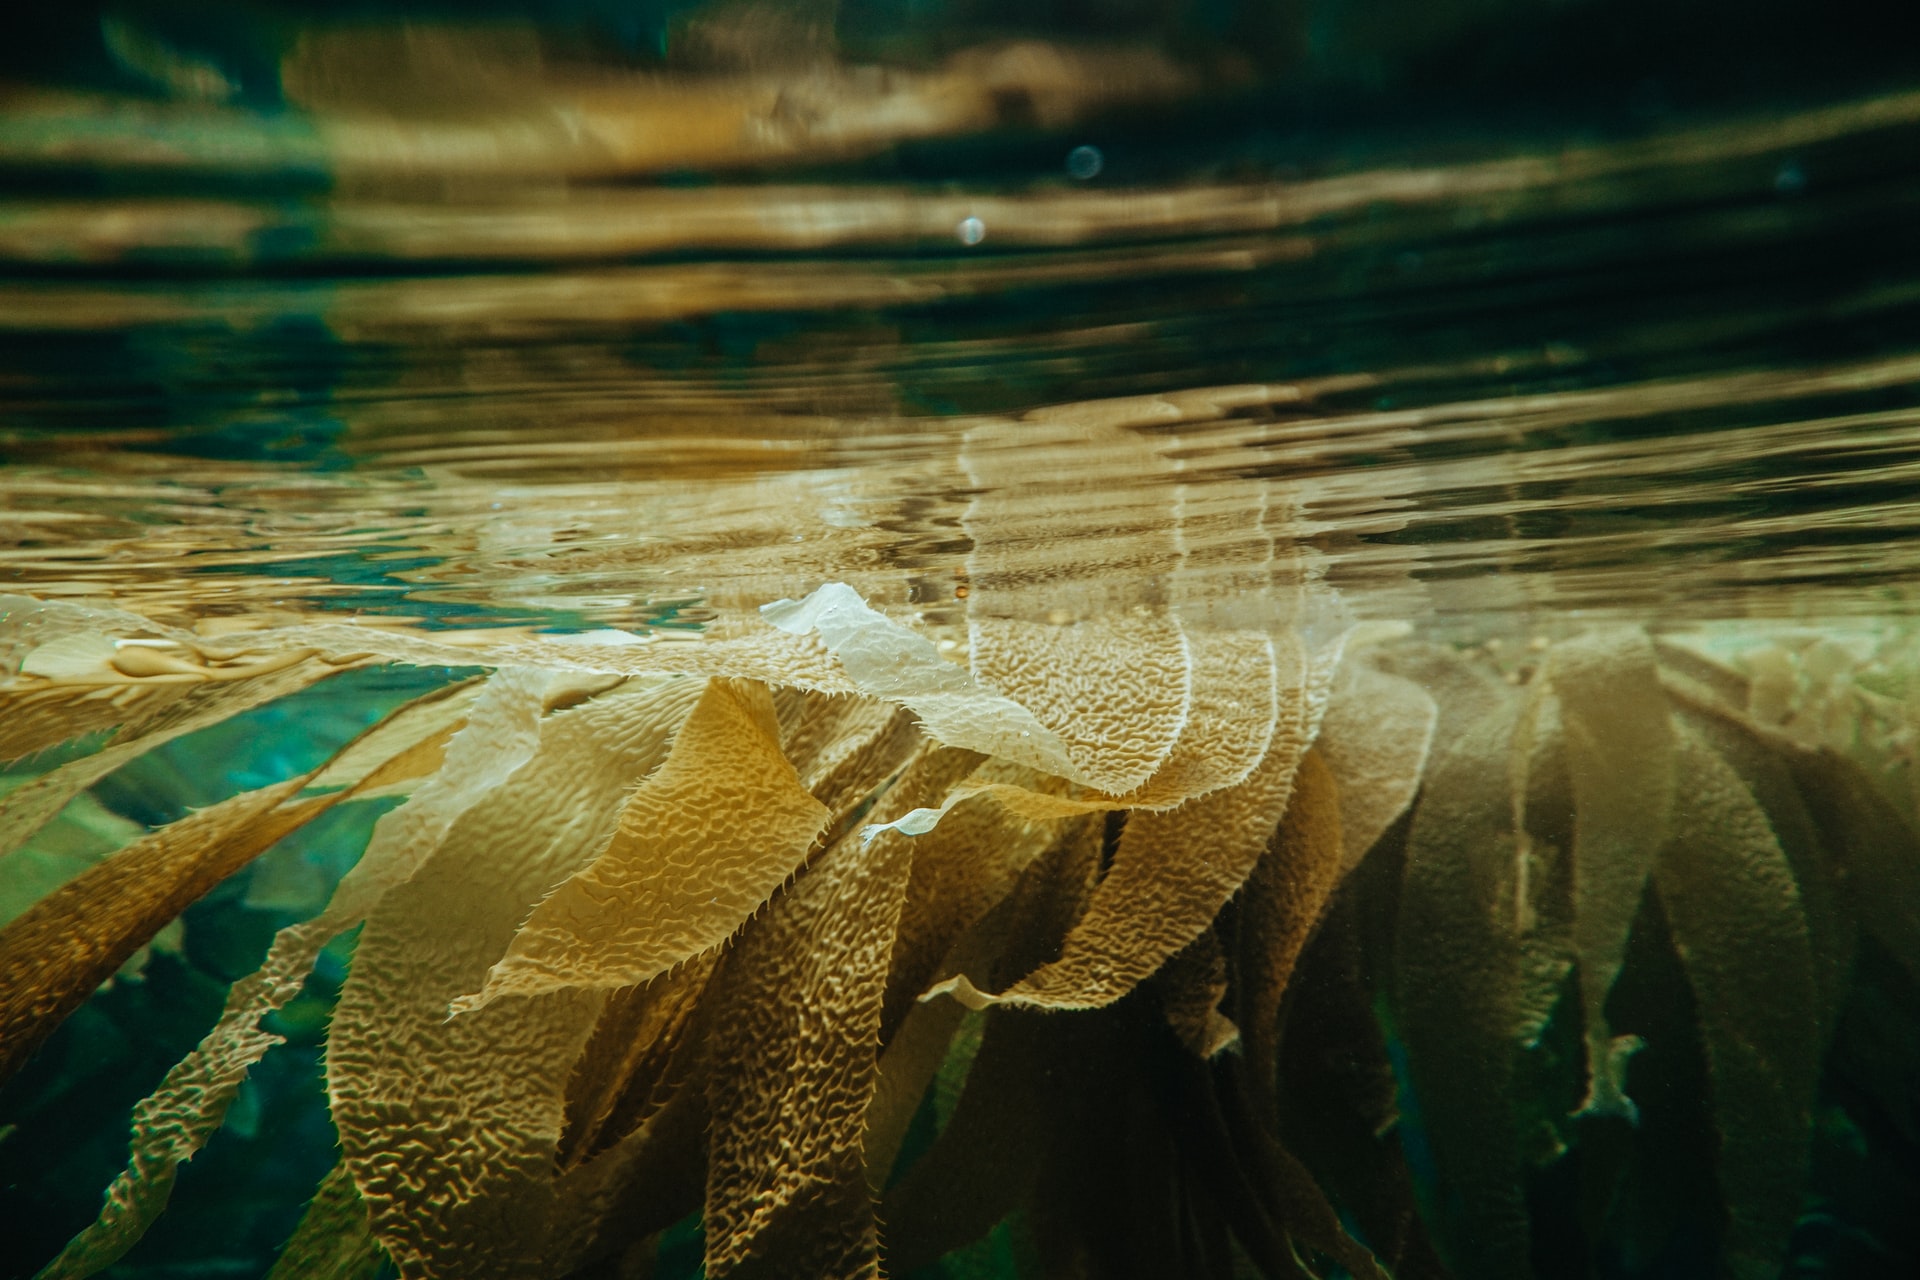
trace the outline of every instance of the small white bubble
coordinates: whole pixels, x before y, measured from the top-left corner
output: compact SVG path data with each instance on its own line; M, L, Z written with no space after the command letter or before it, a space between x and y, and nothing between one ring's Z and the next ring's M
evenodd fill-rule
M1095 177L1102 171L1104 164L1104 156L1098 148L1088 145L1081 145L1070 151L1066 159L1066 169L1070 176L1079 181L1086 181Z
M968 246L976 245L982 242L986 234L986 225L978 216L969 216L957 224L955 234L961 243Z

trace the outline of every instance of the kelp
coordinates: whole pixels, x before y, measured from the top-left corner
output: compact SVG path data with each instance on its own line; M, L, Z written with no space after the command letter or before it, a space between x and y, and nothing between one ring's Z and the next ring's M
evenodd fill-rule
M1574 807L1572 944L1577 957L1584 1019L1588 1032L1588 1091L1582 1109L1596 1114L1631 1114L1631 1104L1622 1092L1625 1056L1636 1046L1631 1039L1616 1040L1609 1031L1603 1005L1621 966L1630 929L1658 851L1668 840L1676 787L1674 734L1665 695L1660 691L1652 644L1641 631L1623 628L1569 640L1553 649L1543 677L1560 704Z
M1264 625L1179 607L1200 552L1141 527L1111 549L1171 574L1171 597L1138 613L1034 616L1020 570L1024 533L980 508L964 643L833 583L697 643L310 625L195 643L174 660L241 677L162 671L193 691L118 721L128 746L372 659L485 666L491 674L416 700L312 770L137 836L0 930L7 1062L14 1066L139 944L279 836L343 802L403 792L319 916L284 929L199 1045L135 1111L131 1159L102 1212L45 1274L92 1275L126 1252L164 1207L179 1167L215 1133L247 1073L280 1039L265 1020L294 997L329 940L363 927L327 1036L327 1097L342 1149L275 1275L366 1274L389 1258L404 1277L534 1277L645 1264L657 1231L698 1212L708 1275L878 1276L1007 1248L1047 1274L1532 1275L1534 1183L1579 1161L1593 1204L1670 1109L1638 1106L1641 1061L1698 1062L1714 1136L1702 1156L1724 1214L1716 1244L1729 1276L1777 1275L1810 1173L1823 1058L1842 1042L1855 956L1870 945L1911 964L1916 841L1886 754L1839 733L1829 691L1815 736L1763 657L1749 670L1621 626L1536 644L1519 660L1362 630ZM28 692L114 664L127 639L185 640L130 615L65 610L21 628ZM1278 563L1249 587L1269 615L1291 587ZM25 831L77 774L27 793ZM1323 1032L1354 1061L1307 1069ZM1339 1156L1318 1135L1362 1134L1370 1153ZM1659 1230L1597 1209L1594 1233ZM1099 506L1100 493L1067 485L1062 503ZM1358 1193L1361 1169L1393 1186ZM994 466L986 432L970 465ZM1290 1098L1289 1078L1330 1093Z
M715 1007L717 1024L711 1051L725 1066L709 1075L710 1136L705 1204L706 1271L709 1276L879 1276L878 1231L862 1153L863 1130L875 1083L886 978L914 854L906 837L887 831L869 842L853 832L839 840L747 927L728 957ZM947 762L930 753L908 768L889 800L910 802L939 781Z
M1688 803L1676 810L1675 828L1653 871L1675 943L1698 1001L1714 1111L1721 1137L1717 1173L1729 1213L1726 1248L1730 1272L1741 1280L1778 1275L1806 1179L1820 1047L1811 943L1795 878L1765 815L1736 772L1694 732L1682 731L1678 755Z
M0 1046L0 1080L11 1075L63 1018L192 902L279 840L364 787L377 788L425 772L429 761L418 759L414 708L403 708L342 751L341 756L302 775L237 796L187 816L133 842L53 891L0 929ZM337 790L304 797L299 793L330 773ZM38 807L44 790L19 802ZM332 767L353 750L343 769ZM427 697L428 706L443 699L436 694ZM10 803L27 787L7 795Z
M248 675L228 681L208 682L189 676L182 683L190 691L161 705L142 708L152 713L122 724L114 736L99 748L37 776L11 794L0 816L0 860L13 851L78 795L116 769L159 745L296 692L353 664L351 656L334 663L296 651L282 659L269 659L246 668ZM61 677L61 689L75 690L96 687L90 671L78 677ZM100 684L116 684L117 671L100 674ZM154 678L172 685L182 678L163 674ZM132 675L125 680L136 683L145 677Z
M588 1038L604 996L597 992L563 992L507 1000L449 1019L452 1001L481 989L487 971L507 950L527 913L555 884L580 869L611 837L626 790L665 760L669 738L701 699L702 681L666 680L624 686L542 720L534 754L518 771L459 816L409 880L391 889L369 915L329 1033L328 1090L344 1154L383 1245L407 1274L493 1275L523 1270L541 1247L553 1198L552 1158L561 1132L568 1072Z
M550 894L516 934L505 956L490 968L480 992L453 1001L454 1014L474 1012L505 996L533 996L558 990L616 988L641 982L722 941L797 868L831 816L827 808L803 789L792 766L780 750L771 697L763 686L735 687L712 681L677 732L667 760L626 800L613 841L588 865Z
M351 1177L338 1165L324 1177L307 1210L266 1280L374 1280L380 1274L386 1258L371 1234L367 1214Z
M191 1157L217 1129L250 1068L283 1038L262 1029L260 1020L295 997L322 948L343 930L359 922L386 889L406 878L459 812L518 766L531 746L516 720L530 727L548 679L541 673L506 672L489 684L465 728L443 757L436 743L449 711L463 708L457 690L432 692L395 712L313 771L269 790L292 793L319 781L345 783L345 789L309 798L298 813L305 820L363 788L370 792L439 763L452 766L428 778L402 807L382 816L359 863L347 874L320 917L280 931L258 971L232 988L220 1021L134 1112L132 1154L128 1168L109 1188L100 1218L73 1240L43 1274L85 1276L109 1265L134 1244L164 1209L179 1165ZM268 815L265 835L276 837L293 827ZM253 809L240 797L202 813ZM181 893L205 889L204 875ZM191 817L156 834L174 831Z

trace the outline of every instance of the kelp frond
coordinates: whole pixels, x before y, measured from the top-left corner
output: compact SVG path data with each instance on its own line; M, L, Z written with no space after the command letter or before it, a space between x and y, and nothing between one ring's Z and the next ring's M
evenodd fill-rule
M1378 633L1193 626L1172 609L1119 621L973 612L961 648L833 583L711 642L465 635L314 624L212 644L122 614L17 608L5 621L15 752L114 727L104 744L6 793L0 833L19 846L68 802L139 752L358 664L465 662L491 674L410 702L318 766L137 836L0 927L0 1071L11 1072L116 968L214 884L333 805L401 794L319 916L283 930L198 1046L135 1111L131 1158L100 1215L42 1274L82 1278L121 1258L164 1209L179 1167L208 1141L325 945L363 926L327 1039L327 1091L342 1151L274 1275L371 1274L389 1258L405 1277L556 1276L650 1250L652 1235L697 1210L709 1276L869 1277L910 1272L992 1235L1043 1273L1530 1276L1529 1178L1592 1141L1585 1177L1670 1134L1641 1093L1640 1062L1698 1061L1714 1126L1701 1174L1725 1208L1717 1247L1730 1276L1776 1276L1808 1181L1820 1077L1864 938L1920 975L1920 867L1907 772L1869 668L1802 645L1720 659L1622 626L1560 640L1523 669ZM1001 525L971 564L1019 599L1020 538ZM1660 990L1645 957L1665 954L1686 989ZM1341 1045L1338 1072L1305 1045Z

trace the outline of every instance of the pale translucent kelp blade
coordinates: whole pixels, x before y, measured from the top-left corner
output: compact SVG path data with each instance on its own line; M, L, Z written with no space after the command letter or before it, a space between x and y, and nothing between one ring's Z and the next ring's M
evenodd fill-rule
M336 1165L323 1179L292 1237L288 1241L265 1280L378 1280L386 1257L370 1233L366 1209L351 1178L343 1166Z
M51 681L30 686L0 689L0 763L8 763L68 740L105 729L115 729L150 715L189 696L196 686L183 681L131 681L121 684L75 684Z
M1193 661L1183 630L1170 618L1097 618L1062 625L1016 618L973 616L968 625L973 676L983 685L1017 702L1061 741L1071 768L1049 770L1108 793L1124 793L1144 785L1165 762L1187 721L1193 681Z
M1304 654L1298 635L1288 632L1276 639L1261 633L1239 631L1215 632L1187 630L1186 637L1192 668L1188 716L1166 758L1145 784L1119 798L1129 808L1161 808L1240 783L1252 773L1269 750L1287 691L1305 678Z
M0 762L8 762L72 738L145 718L191 693L196 686L183 680L159 681L129 679L109 666L116 651L115 636L170 637L145 619L121 611L0 594Z
M963 974L935 988L977 1008L999 1002L1060 1009L1098 1008L1120 998L1201 934L1249 874L1285 812L1297 766L1316 734L1326 707L1338 649L1315 656L1299 685L1281 688L1281 711L1265 757L1243 783L1198 797L1173 810L1131 812L1110 869L1095 891L1085 917L1071 930L1061 956L997 995L983 993Z
M1532 1276L1527 1212L1522 1193L1522 1155L1510 1094L1516 1059L1558 986L1543 976L1533 951L1536 941L1518 924L1525 895L1521 872L1529 854L1525 832L1517 833L1508 765L1522 720L1521 708L1511 701L1461 732L1430 770L1411 826L1397 932L1393 1008L1397 1028L1406 1046L1410 1082L1438 1168L1438 1198L1447 1208L1437 1221L1453 1225L1440 1242L1456 1268L1488 1280L1525 1280Z
M1074 767L1049 771L1113 794L1143 785L1165 759L1188 718L1193 666L1181 625L1160 600L1112 597L1110 583L1153 581L1178 569L1181 558L1173 510L1174 485L1159 482L1173 473L1147 439L1106 421L1054 421L1042 412L1022 421L985 420L967 433L960 459L971 495L962 525L971 543L967 561L968 663L981 686L1016 701L1061 740ZM1061 574L1061 547L1077 548L1070 572ZM1090 527L1103 533L1090 544L1078 535Z
M1268 752L1283 710L1292 708L1292 689L1310 684L1335 658L1324 654L1310 664L1298 634L1288 630L1276 638L1245 632L1213 633L1187 637L1196 657L1189 717L1163 763L1143 785L1118 796L1067 786L1056 776L1040 787L1031 781L996 781L1004 761L952 790L939 806L916 809L897 819L892 828L918 835L936 829L958 805L983 795L1011 815L1035 823L1123 809L1170 810L1196 797L1243 782Z
M1251 870L1285 808L1297 758L1276 749L1246 782L1163 813L1135 812L1130 817L1111 868L1096 890L1086 915L1070 933L1062 955L997 995L981 991L963 974L941 983L928 994L948 993L973 1008L1002 1003L1054 1009L1096 1009L1122 997L1200 935Z
M1361 659L1343 663L1315 746L1337 783L1344 868L1350 871L1405 812L1420 788L1439 717L1435 698L1413 681L1381 672Z
M378 660L418 666L536 666L559 672L629 676L687 675L758 679L770 684L841 694L863 692L815 635L787 632L752 621L721 627L696 639L637 634L611 629L568 635L533 634L506 628L453 633L350 626L336 623L306 623L236 636L232 643L251 652L311 651L332 662Z
M412 787L399 778L390 784L369 776L408 752L423 766L419 773L407 773L408 778L426 777L438 772L453 737L464 727L487 686L485 677L476 677L443 687L409 702L345 748L309 784L313 790L352 785L359 800Z
M502 997L533 995L566 988L610 989L642 982L727 938L798 867L832 815L804 789L780 747L771 698L764 686L713 680L678 733L666 762L628 800L612 843L588 866L542 901L476 995L453 1001L455 1014L473 1012Z
M836 1280L879 1276L878 1232L860 1144L875 1083L886 978L916 845L906 836L885 831L872 841L852 832L826 851L746 929L726 960L717 1000L708 1095L712 1114L704 1220L707 1275L803 1277ZM922 799L951 769L944 751L922 755L879 804L883 821Z
M1634 1117L1636 1110L1622 1091L1626 1056L1635 1041L1616 1043L1604 1014L1605 1001L1623 962L1628 939L1657 851L1665 844L1675 802L1674 734L1667 696L1659 681L1654 648L1643 630L1622 627L1598 631L1555 645L1548 653L1543 673L1560 706L1568 769L1575 804L1573 945L1577 954L1588 1054L1588 1086L1581 1110L1592 1114Z
M773 627L797 637L816 636L860 692L907 706L919 717L924 730L938 742L1000 756L1046 773L1083 781L1065 743L1020 703L979 685L965 669L943 658L933 641L871 608L850 586L829 582L801 601L779 601L760 610Z
M1693 730L1682 727L1677 745L1683 803L1675 806L1672 839L1661 852L1653 875L1676 945L1695 993L1709 1072L1713 1113L1720 1140L1717 1174L1729 1215L1725 1247L1731 1273L1739 1280L1770 1280L1780 1274L1809 1171L1813 1107L1821 1065L1811 947L1792 871L1760 807L1733 770Z
M629 790L664 760L670 738L704 690L697 680L629 683L542 720L536 754L504 783L459 816L413 878L389 891L368 919L335 1012L328 1052L328 1085L345 1161L367 1205L374 1232L407 1276L483 1277L515 1274L540 1252L547 1224L567 1080L600 1010L600 993L558 992L534 1001L514 999L449 1020L449 1002L478 988L537 902L606 846Z
M321 915L279 931L259 969L231 987L221 1017L191 1053L135 1108L129 1167L109 1186L99 1219L72 1240L47 1274L76 1277L94 1273L122 1256L147 1231L167 1205L178 1166L198 1152L219 1126L248 1072L282 1037L262 1030L259 1022L297 995L322 948L341 932L359 922L389 889L411 877L460 813L504 783L533 753L548 676L528 669L508 669L487 682L472 706L469 724L449 742L441 770L418 787L408 801L379 818L361 859L348 871ZM437 691L407 704L355 740L304 781L330 780L354 788L389 775L391 763L417 756L420 743L433 743L449 710L467 706L463 692ZM341 792L322 798L327 802L347 797Z

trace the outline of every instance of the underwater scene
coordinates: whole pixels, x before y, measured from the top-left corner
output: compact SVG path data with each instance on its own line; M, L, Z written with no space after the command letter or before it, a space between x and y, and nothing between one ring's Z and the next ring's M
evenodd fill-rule
M1846 0L75 0L10 16L0 75L0 1278L147 1280L1903 1280L1920 1274L1920 6Z

